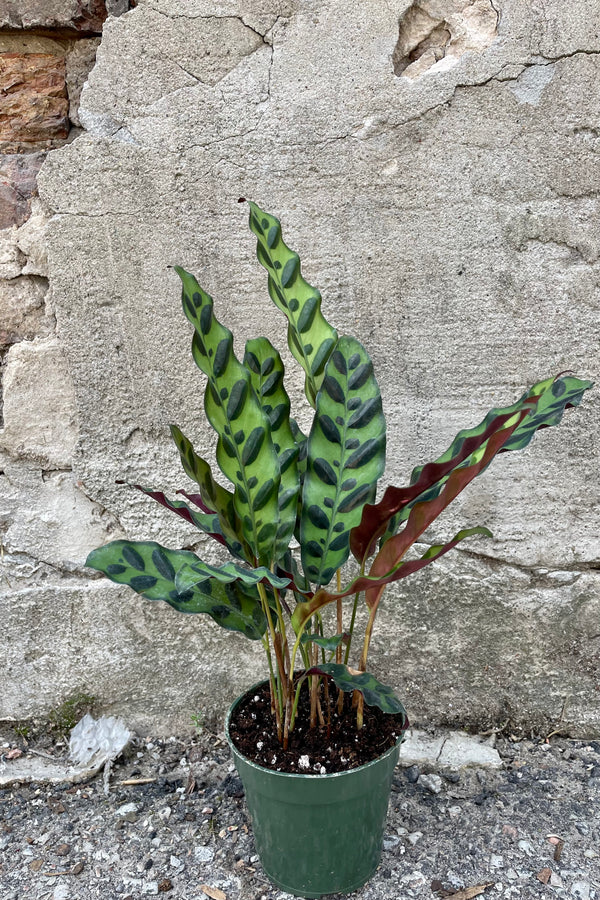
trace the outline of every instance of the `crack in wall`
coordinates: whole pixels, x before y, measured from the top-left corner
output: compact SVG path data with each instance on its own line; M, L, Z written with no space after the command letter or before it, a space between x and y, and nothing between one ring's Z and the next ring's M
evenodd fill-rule
M537 57L532 61L505 61L496 72L480 81L458 82L452 87L450 95L443 100L425 108L407 118L396 122L382 121L377 129L370 130L365 128L363 124L343 133L320 139L312 139L305 141L291 141L284 138L275 142L280 146L303 149L309 142L311 146L321 148L329 146L339 141L351 140L368 141L379 137L382 133L390 132L422 120L427 115L450 105L457 91L487 86L495 81L502 83L516 82L527 69L538 66L550 66L562 60L574 58L579 55L598 56L600 51L577 50L554 57ZM189 149L207 147L219 144L223 144L254 133L261 128L262 119L251 128L220 138L188 144ZM271 96L271 84L273 61L272 54L269 67L268 88L269 99ZM502 78L502 73L520 66L520 72ZM584 196L592 196L594 192L586 192Z
M427 107L416 114L404 120L390 125L390 130L394 130L419 120L424 116L450 105L457 91L461 89L477 88L486 86L495 81L505 83L518 80L524 70L533 66L550 65L565 59L570 59L579 55L600 56L600 51L593 51L578 49L569 53L559 55L555 57L537 56L535 60L524 62L507 61L494 73L481 81L463 82L458 82L452 89L450 96L440 102ZM503 71L516 66L522 66L521 70L517 75L513 75L503 78L499 77ZM351 133L344 137L355 136ZM371 135L366 135L364 139L368 139Z
M161 10L152 10L157 14L171 21L176 21L213 22L224 23L237 22L248 32L258 39L258 43L247 48L237 47L239 58L217 78L213 79L201 77L184 65L177 59L167 57L170 61L175 63L181 70L201 84L206 84L214 87L228 75L246 58L264 46L272 47L272 43L267 36L280 17L276 18L268 31L263 34L247 23L241 15L218 15L214 14L206 15L189 16L180 14L169 14ZM231 40L228 43L231 50Z
M0 556L0 582L4 582L10 590L14 590L16 594L21 590L31 590L31 584L22 584L36 578L35 583L45 587L51 584L47 577L58 574L59 578L57 585L62 586L68 581L78 584L82 581L93 582L102 577L101 573L92 574L92 571L79 566L53 563L45 559L37 558L24 551L7 551L5 548ZM15 576L16 567L30 570L26 574L18 572Z
M526 574L534 580L541 580L546 587L557 588L576 581L580 576L600 571L600 559L585 561L563 565L559 568L553 568L549 566L538 564L531 565L487 554L481 551L457 547L458 553L470 558L483 561L493 569L504 567L513 568ZM572 577L572 581L558 581L552 576L560 576L568 574Z
M222 15L214 14L182 14L172 13L152 8L154 12L164 17L175 21L181 19L186 21L213 20L219 21L229 19L237 20L246 28L251 31L265 43L270 43L267 37L279 20L286 17L279 14L275 16L272 22L264 33L259 31L248 23L241 14L226 14Z

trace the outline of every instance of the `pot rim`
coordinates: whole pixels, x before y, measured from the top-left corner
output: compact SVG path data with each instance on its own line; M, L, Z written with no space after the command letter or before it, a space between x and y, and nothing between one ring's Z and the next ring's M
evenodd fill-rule
M356 767L339 772L333 772L324 774L312 773L294 773L282 772L259 765L248 758L236 747L231 737L229 729L232 714L241 700L253 691L268 683L268 679L264 679L254 684L237 697L230 706L225 719L225 735L230 748L233 754L239 756L245 764L262 773L267 773L272 776L290 779L301 779L320 780L333 779L350 776L363 771L378 764L396 751L405 738L406 729L402 731L393 746L375 759Z

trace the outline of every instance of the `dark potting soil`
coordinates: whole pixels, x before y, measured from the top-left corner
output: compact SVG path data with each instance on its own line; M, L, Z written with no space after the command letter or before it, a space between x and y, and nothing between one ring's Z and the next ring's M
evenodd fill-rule
M384 713L376 707L364 707L363 729L356 731L356 710L352 708L352 694L344 694L344 706L340 716L337 712L337 689L330 690L330 733L326 725L310 729L310 703L307 689L302 691L294 730L290 732L288 749L284 751L278 740L268 684L252 692L239 703L230 721L230 735L236 748L249 760L263 767L287 773L302 774L329 774L349 770L375 760L393 746L402 732L403 716ZM323 708L324 717L327 722L327 709Z

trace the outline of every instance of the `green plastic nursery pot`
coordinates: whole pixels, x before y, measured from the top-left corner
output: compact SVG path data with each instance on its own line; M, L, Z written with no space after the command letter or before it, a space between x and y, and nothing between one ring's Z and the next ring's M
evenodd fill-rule
M350 892L362 886L374 873L380 860L392 778L402 739L375 761L345 772L322 775L288 774L264 768L250 761L237 750L229 734L230 720L237 706L260 685L252 688L233 703L227 716L226 732L238 773L242 781L251 818L256 846L265 872L276 885L290 893L307 898L317 898L325 894Z

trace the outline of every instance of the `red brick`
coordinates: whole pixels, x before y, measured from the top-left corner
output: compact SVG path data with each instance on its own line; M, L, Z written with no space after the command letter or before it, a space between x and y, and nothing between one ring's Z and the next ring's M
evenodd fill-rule
M26 221L30 214L32 197L37 194L37 175L45 157L43 152L8 155L0 155L0 229L7 228L13 225L20 226Z
M0 53L0 150L11 152L47 148L61 142L67 137L69 128L65 65L63 57L40 53Z

